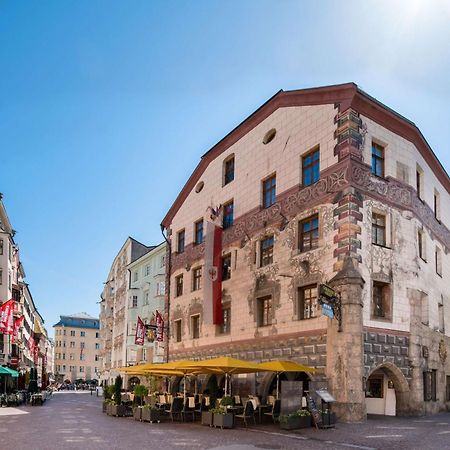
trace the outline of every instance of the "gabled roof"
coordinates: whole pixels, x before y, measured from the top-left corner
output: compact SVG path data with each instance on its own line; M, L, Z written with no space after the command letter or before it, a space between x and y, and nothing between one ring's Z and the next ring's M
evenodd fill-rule
M288 107L333 104L339 105L340 111L344 111L351 108L411 142L415 145L446 190L450 193L450 178L417 126L412 122L372 97L359 88L355 83L342 84L298 90L286 91L281 90L272 97L202 156L199 163L182 189L171 207L162 221L161 226L167 229L170 225L175 215L210 163L245 135L279 108Z
M52 326L54 327L61 326L69 327L82 328L99 329L99 319L91 316L84 312L82 313L78 313L70 315L61 315L59 322Z

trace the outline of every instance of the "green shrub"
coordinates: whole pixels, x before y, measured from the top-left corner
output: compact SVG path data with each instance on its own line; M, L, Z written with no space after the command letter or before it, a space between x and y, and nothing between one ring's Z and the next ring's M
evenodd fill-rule
M142 407L143 399L147 394L148 396L148 391L147 387L141 384L139 384L134 387L134 391L135 399L136 401L136 398L139 398L140 404Z
M114 389L114 400L116 405L120 405L121 403L121 398L122 382L122 377L119 375L118 375L115 380Z
M226 414L226 412L227 412L225 408L221 406L215 408L211 408L209 411L214 414Z
M231 406L233 405L233 401L232 397L228 396L224 396L221 400L220 405L225 407L227 406Z

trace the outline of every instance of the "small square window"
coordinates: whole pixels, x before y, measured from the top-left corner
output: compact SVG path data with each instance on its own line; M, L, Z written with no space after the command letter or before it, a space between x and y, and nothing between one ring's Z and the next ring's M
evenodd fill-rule
M260 267L262 267L273 263L273 251L274 241L274 237L273 235L269 237L268 237L263 240L260 241Z
M179 276L175 277L175 289L176 297L183 295L183 275L177 275Z
M304 287L298 288L298 319L301 320L313 318L318 316L318 306L317 289L317 285L310 285Z
M194 230L194 244L197 245L201 244L203 241L203 219L200 220L196 222L195 221Z
M175 329L175 341L177 342L181 342L182 338L182 324L181 319L174 321Z
M320 176L320 150L316 149L302 156L302 185L307 186L311 185L315 183L319 180Z
M191 317L192 331L192 338L195 339L199 339L200 335L200 315L195 315Z
M202 268L200 267L193 269L193 285L192 290L195 291L199 290L201 289L202 273Z
M177 233L177 252L179 253L183 253L185 248L185 230L182 230Z
M262 182L263 188L263 208L268 208L274 204L275 204L276 200L276 176L274 175L269 178L265 180Z
M233 225L234 205L233 201L227 202L229 203L224 204L223 211L223 229L225 229L229 228Z
M222 281L230 280L231 276L231 254L227 254L223 256L222 257Z
M304 220L299 223L299 248L300 252L309 251L318 248L319 238L319 220L318 215L314 215Z
M386 216L381 214L376 213L372 213L372 243L378 245L382 246L386 246Z
M385 151L384 147L372 141L372 174L379 177L384 177L385 173Z
M224 161L224 180L223 184L226 185L233 181L234 180L235 162L234 156L233 156Z

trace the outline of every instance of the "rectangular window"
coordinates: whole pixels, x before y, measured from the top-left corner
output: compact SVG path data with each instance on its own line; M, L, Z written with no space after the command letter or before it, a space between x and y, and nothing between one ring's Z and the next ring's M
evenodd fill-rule
M160 261L160 266L161 268L165 266L165 255L162 255Z
M0 285L4 284L3 283L3 271L0 267Z
M417 236L418 246L418 252L419 256L422 260L426 261L425 254L424 238L424 234L422 230L418 230Z
M202 272L202 268L200 267L198 268L193 269L193 283L192 290L195 291L200 290L201 288Z
M200 220L196 222L195 221L194 228L195 232L194 239L194 244L197 245L201 244L203 241L203 219Z
M224 163L224 183L222 184L226 185L232 181L234 180L234 176L235 162L234 156L232 157L227 159Z
M133 282L139 281L138 280L138 271L134 271L133 274Z
M175 335L175 341L177 342L181 342L182 338L182 324L181 319L174 321Z
M183 253L185 248L185 230L182 230L177 233L177 252L179 253Z
M275 204L276 200L276 176L274 175L267 179L262 182L263 194L263 208L268 208L274 204Z
M298 319L301 320L313 318L318 316L318 308L317 289L317 285L309 285L298 289Z
M225 229L229 228L233 225L234 205L233 201L231 201L225 204L224 203L223 218L223 229Z
M70 348L75 348L75 343L76 342L72 341L70 343Z
M81 337L85 337L86 334L85 331L81 331L80 334Z
M133 295L132 298L132 308L137 308L138 304L138 297L137 295Z
M69 358L70 360L74 360L74 355L72 352L70 355L69 353Z
M99 332L96 332L95 335L96 338L99 338Z
M71 330L70 332L70 336L75 336L75 330Z
M226 334L230 333L231 325L231 308L227 307L229 308L223 308L222 311L222 324L220 330L222 334Z
M319 220L318 215L314 215L304 220L299 223L299 240L298 247L301 252L309 251L318 248L319 234Z
M274 237L273 235L265 239L260 241L260 267L262 267L273 263L273 253Z
M319 180L320 174L320 152L319 148L318 148L302 156L302 185L307 186L311 185L315 183Z
M434 193L434 213L436 220L440 221L441 220L440 211L440 195L439 193L435 188Z
M80 348L83 349L85 348L85 342L80 342Z
M200 315L193 315L195 316L191 316L192 332L192 338L194 339L198 339L200 336Z
M376 281L373 282L372 299L372 319L391 319L391 299L390 286L389 284Z
M442 298L442 302L438 304L438 313L439 327L439 331L443 333L445 332L445 328L444 311L444 307L443 300Z
M381 214L372 213L372 243L377 245L386 246L386 216Z
M423 170L417 163L416 165L416 186L417 196L421 199L423 199L423 188L424 190L423 181Z
M150 265L146 265L145 268L145 276L149 276L151 271L151 267Z
M149 292L144 292L144 296L143 305L148 305L149 303ZM158 293L157 294L158 296Z
M98 343L95 344L95 348L96 350L100 349L100 344Z
M424 401L436 401L436 370L429 370L423 372L423 383Z
M183 295L183 275L178 275L180 276L175 277L175 283L176 287L175 291L176 293L176 297Z
M165 282L158 281L156 287L157 287L157 291L156 295L161 296L161 295L165 295Z
M0 239L0 255L3 255L4 249L4 240L2 239Z
M441 250L437 247L435 249L435 265L436 273L440 276L442 277L442 254Z
M80 366L79 371L80 373L84 373L84 366Z
M384 177L385 173L385 151L384 147L376 143L372 142L372 174L379 177Z
M227 254L222 256L222 281L230 280L231 276L231 254Z
M258 320L257 324L259 328L260 327L267 326L272 324L272 296L267 296L262 298L257 299L257 310L258 316L257 314Z

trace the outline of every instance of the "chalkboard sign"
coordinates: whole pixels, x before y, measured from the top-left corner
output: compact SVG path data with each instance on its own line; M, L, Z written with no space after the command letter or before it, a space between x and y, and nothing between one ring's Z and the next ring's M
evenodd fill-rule
M313 398L308 394L307 393L306 399L307 397L308 410L310 411L312 420L317 429L318 427L322 425L322 419L321 415L318 410L315 402Z

